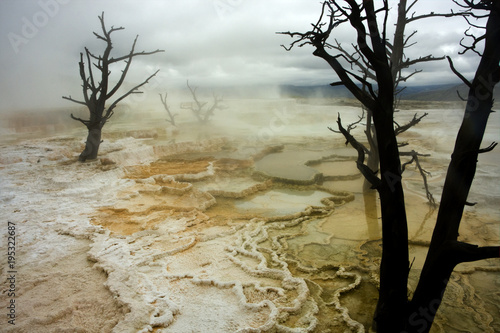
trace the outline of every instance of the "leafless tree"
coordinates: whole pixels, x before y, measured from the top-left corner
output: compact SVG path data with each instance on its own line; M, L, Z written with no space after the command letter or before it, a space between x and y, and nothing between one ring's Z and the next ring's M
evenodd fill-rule
M500 2L491 0L463 0L464 16L476 15L471 10L482 9L487 11L488 20L484 37L475 38L471 48L476 50L477 40L485 40L485 48L474 80L469 83L470 90L463 122L458 134L454 151L445 182L436 224L426 260L416 289L411 300L408 299L407 288L410 269L408 246L408 230L402 179L403 167L401 163L397 133L405 128L394 123L395 101L395 65L388 54L387 23L389 12L389 0L378 1L381 7L376 7L373 0L331 0L323 2L320 18L308 32L287 32L294 40L288 49L297 46L311 45L314 49L314 55L325 60L338 76L340 81L372 114L380 164L380 177L365 164L366 148L343 125L339 114L337 122L339 129L346 139L358 152L357 167L379 193L382 217L382 255L380 267L380 282L379 297L374 318L374 326L378 332L428 332L441 302L449 278L457 263L500 257L500 247L480 247L458 241L458 230L470 187L474 177L478 154L493 149L495 143L484 149L480 147L488 117L492 107L493 88L500 78ZM374 79L371 83L367 78L352 71L353 61L344 53L331 54L332 45L328 41L335 29L348 23L356 34L355 46L359 52L361 61L374 73ZM452 12L448 14L427 13L421 17L456 15ZM372 82L378 84L376 92ZM413 14L408 20L418 17ZM367 88L361 89L360 84Z
M181 108L191 110L199 122L204 124L208 122L214 114L216 109L224 109L225 106L219 104L223 101L222 97L216 96L218 95L213 94L213 101L211 105L207 107L207 102L200 102L196 96L196 92L197 88L192 88L187 80L187 86L190 91L194 101L194 104L192 103L188 105L181 105Z
M439 17L449 17L465 14L452 12L444 14L435 13L419 15L412 11L418 0L414 0L409 3L405 0L400 0L397 6L397 18L391 41L387 40L386 45L387 56L390 62L395 94L394 103L396 110L399 106L402 93L406 88L403 84L409 79L423 70L415 69L409 72L407 70L420 64L427 62L443 60L444 56L436 57L430 54L413 59L406 56L405 50L418 43L413 40L418 31L414 30L407 34L408 24L424 19ZM357 68L360 76L367 81L376 81L376 74L356 44L351 45L351 49L342 45L336 38L330 47L343 55L351 65ZM366 148L367 158L366 165L376 173L379 167L378 150L372 114L372 110L367 109L362 113L366 116L365 131L367 146L363 144ZM427 182L428 172L421 166L420 159L431 155L412 151L407 152L400 152L401 156L407 156L411 157L404 166L414 163L421 175L424 186L429 203L434 206L435 201ZM400 124L395 119L396 135L403 133L419 123L428 113L419 116L415 115L407 124ZM371 184L365 180L364 190L369 190ZM361 88L367 91L367 85L363 83ZM401 142L400 147L408 144Z
M157 71L149 76L146 80L130 89L114 100L110 105L106 105L107 101L116 93L123 84L134 57L144 55L149 55L160 52L165 52L162 50L157 50L150 52L136 52L135 48L138 36L134 40L130 52L126 55L114 57L111 53L113 47L111 38L111 34L116 31L123 30L123 27L116 28L112 26L108 29L104 24L104 12L98 17L101 24L101 34L94 32L95 36L107 44L102 55L96 55L85 47L85 53L80 53L79 71L82 82L83 94L83 101L74 99L70 96L63 96L63 98L82 105L86 106L89 112L89 119L78 118L71 114L71 118L79 121L86 126L88 130L88 134L84 151L79 155L79 160L83 162L89 159L96 159L101 141L101 132L103 127L112 116L118 103L131 94L142 93L138 89L147 83L153 77L159 72ZM116 84L112 88L110 85L110 66L123 61L125 64L124 68ZM97 69L97 75L93 72Z
M161 101L169 117L167 120L167 122L168 122L174 126L176 126L175 117L178 114L173 114L170 110L170 109L167 103L167 94L165 91L165 95L163 98L162 94L159 94L160 96Z

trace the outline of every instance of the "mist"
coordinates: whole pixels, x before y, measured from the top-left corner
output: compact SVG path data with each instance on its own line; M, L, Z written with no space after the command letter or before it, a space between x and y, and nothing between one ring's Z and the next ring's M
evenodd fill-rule
M312 50L306 46L287 53L281 46L292 42L291 38L275 33L283 31L301 31L309 28L309 24L317 20L320 4L295 1L230 1L226 0L173 2L153 1L142 3L135 1L90 1L49 0L23 1L6 0L0 3L0 30L2 34L0 53L0 86L1 110L58 107L67 107L69 102L61 99L62 95L81 96L81 82L78 71L79 53L87 47L96 54L102 53L103 43L92 34L101 30L97 16L104 12L106 25L126 28L113 34L114 54L121 55L128 52L135 36L139 35L137 50L165 49L164 53L135 59L126 80L132 85L148 74L160 69L153 83L141 89L154 95L160 92L183 88L187 79L196 85L212 88L287 85L326 85L337 80L328 66L311 55ZM478 57L468 54L458 57L458 43L463 36L464 22L458 19L437 20L428 25L416 27L418 45L407 50L409 58L415 52L420 55L427 48L429 54L454 56L457 68L466 75L472 73ZM455 77L444 62L426 64L418 78L408 84L421 85L457 82ZM448 11L450 5L421 0L416 10L425 13L427 9ZM349 35L339 32L337 39L341 42Z

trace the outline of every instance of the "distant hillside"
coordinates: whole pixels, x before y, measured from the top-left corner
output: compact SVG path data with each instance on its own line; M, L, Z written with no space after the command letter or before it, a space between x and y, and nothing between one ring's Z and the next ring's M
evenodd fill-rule
M421 86L417 87L409 87L403 91L402 95L402 99L408 100L431 101L458 101L459 99L457 92L459 93L462 98L467 98L469 88L464 84L449 84L447 85ZM497 87L494 92L494 97L497 101L500 100L500 89Z
M456 91L458 90L461 96L466 98L468 93L468 87L464 84L446 84L442 85L410 86L405 88L401 94L402 100L431 101L460 101ZM343 86L337 86L333 87L328 85L314 86L302 86L284 85L280 87L280 93L282 97L295 98L353 98L353 95ZM497 88L494 95L496 100L500 100L500 89Z
M448 84L446 85L436 85L422 86L408 87L403 91L401 95L404 100L434 101L458 101L459 99L457 92L458 91L462 97L466 98L468 93L468 87L464 84Z
M288 98L354 98L347 88L343 86L331 86L327 84L326 85L306 86L302 86L284 85L280 86L280 93L281 97Z

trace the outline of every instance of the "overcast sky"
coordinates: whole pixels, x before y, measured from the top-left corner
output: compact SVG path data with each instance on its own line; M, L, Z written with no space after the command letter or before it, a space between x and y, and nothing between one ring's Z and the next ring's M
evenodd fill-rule
M135 36L139 35L136 51L164 49L164 53L135 58L128 76L130 84L139 82L159 68L160 72L149 88L157 92L172 90L185 84L186 78L194 85L205 87L287 84L300 85L327 84L336 80L334 73L323 60L312 56L312 47L297 48L288 53L279 45L291 43L290 37L274 34L279 31L304 31L317 20L322 4L317 0L127 0L0 0L0 7L0 109L64 106L72 103L61 99L62 94L80 98L81 92L78 68L79 54L85 46L98 55L102 53L104 43L96 39L92 32L101 32L98 17L104 10L106 26L123 26L126 30L113 32L114 55L122 55L128 52ZM459 43L467 26L463 19L438 19L420 21L409 27L409 31L419 30L414 40L419 43L407 51L408 55L451 55L455 60L456 66L470 78L478 59L472 54L458 57ZM415 76L411 84L437 84L457 81L444 62L418 66L425 72ZM419 0L418 13L448 11L453 4L451 0ZM343 29L335 36L346 43L351 41ZM397 0L389 0L395 7Z

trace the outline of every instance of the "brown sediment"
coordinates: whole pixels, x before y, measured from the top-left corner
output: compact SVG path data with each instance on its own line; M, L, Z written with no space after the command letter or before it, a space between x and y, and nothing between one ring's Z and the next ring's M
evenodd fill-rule
M114 234L123 235L130 235L148 228L153 230L155 223L159 223L164 216L154 218L149 214L144 213L139 215L137 212L131 212L125 208L120 209L114 208L100 208L95 216L91 218L91 222L95 225L99 225L109 230ZM143 218L148 214L148 218ZM169 215L165 213L165 217Z
M220 151L228 144L228 139L224 138L215 138L192 142L184 142L176 143L165 145L157 145L153 146L154 156L157 156L167 158L174 155L184 154L203 153Z
M210 162L214 160L211 158L203 158L196 160L162 160L154 162L148 165L138 165L127 167L125 169L126 177L132 179L142 179L157 175L171 175L194 174L200 173L206 171Z
M215 197L232 198L243 198L249 196L258 192L266 190L270 188L273 184L272 180L268 180L261 183L259 183L249 187L241 191L235 192L237 191L214 190L207 191Z
M253 166L254 162L253 160L242 160L230 158L222 158L215 161L214 166L216 168L219 170L224 171L233 171L235 170L249 168Z
M185 193L192 188L192 184L186 182L182 182L176 181L174 177L161 175L156 175L152 177L157 185L161 186L161 191L166 193L175 194L181 194Z
M126 177L136 180L136 184L129 191L122 194L123 203L116 204L114 208L103 208L99 210L100 214L92 219L93 224L98 224L117 234L129 235L139 231L155 228L161 220L179 212L198 211L204 211L208 209L207 214L217 225L225 225L233 219L248 220L261 216L264 220L285 220L315 214L323 214L337 205L341 205L354 199L353 193L335 191L318 185L307 186L293 185L277 185L271 179L237 191L211 190L206 192L195 189L192 183L185 181L176 181L177 177L183 179L187 178L186 174L175 174L175 172L191 172L192 177L204 173L211 164L216 165L232 166L224 168L224 176L229 177L233 173L238 174L241 168L246 169L250 164L247 160L225 159L213 162L212 158L203 158L194 160L192 167L184 167L192 161L184 159L179 160L155 162L148 166L133 166L127 168ZM241 210L236 209L234 199L246 198L274 188L288 188L296 190L311 190L322 191L333 195L320 201L325 206L316 208L312 207L294 213L280 216L262 217L262 212L255 210L245 212ZM164 174L169 171L171 175Z
M308 179L295 179L287 177L282 177L270 175L265 172L257 171L253 173L258 176L262 176L262 177L271 179L274 181L292 185L310 185L319 183L323 181L323 174L319 173L314 174L314 176Z
M221 189L214 189L206 191L200 191L193 187L193 181L217 174L229 180L233 174L239 177L249 177L248 169L253 165L253 160L241 160L228 158L216 159L208 157L194 159L168 158L154 162L148 165L137 165L125 167L125 178L136 180L135 184L121 194L121 201L112 208L101 208L98 214L92 219L92 223L100 225L117 234L128 235L141 231L156 228L158 223L166 218L182 212L210 210L206 214L213 219L214 224L225 225L233 219L248 220L259 216L263 213L255 210L246 212L235 209L234 200L248 197L270 189L277 186L271 179L250 186L239 191L229 191ZM309 186L285 185L284 188L314 190L323 191L333 195L321 201L324 206L317 210L312 207L290 214L263 218L267 220L286 220L308 215L321 213L324 209L328 210L337 205L353 200L354 197L346 192L335 192L320 186ZM269 153L274 152L277 148L273 147L265 151Z
M125 201L120 207L106 208L106 207L98 209L96 215L90 220L93 224L102 226L116 234L129 235L139 231L156 229L159 224L171 217L180 216L184 213L189 212L204 211L216 203L214 198L210 194L193 190L183 195L170 197L171 200L165 200L166 195L153 195L139 196L139 200L130 199ZM129 206L134 209L125 208Z
M209 169L213 163L213 158L200 158L195 160L175 159L160 160L147 165L135 165L124 168L126 178L134 180L136 183L120 194L121 200L111 208L106 207L98 209L98 213L92 219L92 224L101 225L115 234L130 235L140 231L154 229L167 218L183 212L198 211L203 211L216 204L215 198L209 193L194 189L192 183L181 181L187 178L191 181L212 176L214 172Z

